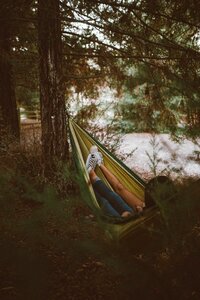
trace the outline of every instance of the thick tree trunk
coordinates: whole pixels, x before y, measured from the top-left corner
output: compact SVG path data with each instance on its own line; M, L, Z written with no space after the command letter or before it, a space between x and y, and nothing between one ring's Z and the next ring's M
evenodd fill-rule
M41 113L42 145L43 155L48 166L53 166L55 161L59 160L63 161L66 159L68 151L67 135L66 116L62 70L62 51L61 28L59 4L59 0L38 0L39 36L39 46L40 62L39 66L40 70L40 93Z
M2 21L0 21L0 107L1 123L2 121L1 127L3 131L16 137L19 138L19 122L16 103L15 90L13 78L11 59L11 47L9 30L9 26Z

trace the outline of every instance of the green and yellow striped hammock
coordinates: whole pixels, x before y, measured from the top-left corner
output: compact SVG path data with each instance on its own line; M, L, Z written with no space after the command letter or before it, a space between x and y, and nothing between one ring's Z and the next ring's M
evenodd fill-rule
M144 215L134 217L129 220L122 222L121 218L111 217L103 215L103 213L96 199L92 186L89 182L89 176L85 166L85 162L89 153L89 150L92 145L97 145L98 149L103 155L105 165L127 189L133 193L142 200L144 201L145 183L142 179L119 160L115 157L103 146L96 140L85 130L83 129L71 119L69 119L70 137L71 143L73 150L73 154L75 157L77 166L84 179L82 188L83 192L83 197L96 216L97 216L104 228L107 235L113 239L121 239L126 237L141 227L145 227L148 228L151 224L151 220L159 213L157 208L155 206L146 210ZM99 177L112 189L100 169L98 168L96 172Z

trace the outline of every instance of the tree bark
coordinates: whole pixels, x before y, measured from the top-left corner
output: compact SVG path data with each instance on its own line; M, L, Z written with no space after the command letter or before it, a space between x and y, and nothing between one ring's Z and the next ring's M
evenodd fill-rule
M62 65L62 51L61 28L59 0L38 0L38 15L39 51L40 59L39 63L40 75L40 94L41 116L42 140L42 150L45 161L48 166L53 166L56 160L62 161L66 160L68 152L66 117L66 113L64 91Z
M17 110L16 98L15 93L15 87L14 83L12 67L11 58L11 39L9 26L6 22L1 20L0 23L0 110L2 126L3 131L7 134L15 136L17 138L19 138L20 131L19 130L19 120Z

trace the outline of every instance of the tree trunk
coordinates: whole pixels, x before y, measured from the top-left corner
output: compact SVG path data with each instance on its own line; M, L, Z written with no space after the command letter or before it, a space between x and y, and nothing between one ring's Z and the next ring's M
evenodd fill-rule
M39 20L38 24L39 40L39 50L40 60L39 64L40 74L40 94L41 116L42 140L42 150L46 165L53 166L56 161L62 161L66 160L68 152L66 117L66 113L64 93L62 65L62 51L61 28L59 0L38 0L38 16Z
M0 21L0 112L3 131L16 137L19 138L19 122L16 103L15 90L12 68L11 59L11 46L9 30L9 26L4 21Z

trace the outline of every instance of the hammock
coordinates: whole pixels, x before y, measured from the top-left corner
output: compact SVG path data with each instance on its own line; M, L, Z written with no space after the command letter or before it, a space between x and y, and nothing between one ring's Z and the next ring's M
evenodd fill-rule
M91 146L95 144L103 155L105 165L127 189L136 195L140 199L144 202L145 183L142 179L113 155L86 131L83 129L71 119L69 119L70 138L76 165L81 175L80 181L81 189L83 193L83 197L96 216L98 216L101 223L107 235L113 239L120 239L125 237L142 226L149 227L151 224L151 220L155 218L159 213L158 208L155 206L145 210L145 213L141 216L136 215L129 219L125 219L114 217L104 215L96 199L92 186L89 182L90 182L88 173L86 169L85 164ZM95 171L100 178L112 189L100 169L99 167Z

